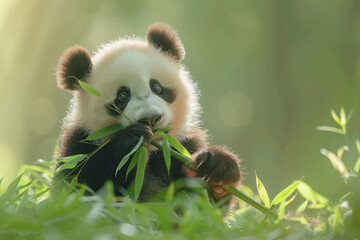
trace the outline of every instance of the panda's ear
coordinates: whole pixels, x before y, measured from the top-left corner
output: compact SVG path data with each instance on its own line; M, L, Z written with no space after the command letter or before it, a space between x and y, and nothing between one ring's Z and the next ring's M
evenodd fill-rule
M176 32L168 25L164 23L156 23L154 24L149 26L146 32L146 37L149 43L150 43L154 46L159 49L163 52L171 55L175 60L179 61L183 60L185 55L185 51L183 46Z
M84 81L86 76L91 73L92 69L92 63L90 53L84 47L80 46L73 46L66 50L63 54L59 61L56 74L57 76L57 82L59 87L65 90L77 90L81 89L77 79Z

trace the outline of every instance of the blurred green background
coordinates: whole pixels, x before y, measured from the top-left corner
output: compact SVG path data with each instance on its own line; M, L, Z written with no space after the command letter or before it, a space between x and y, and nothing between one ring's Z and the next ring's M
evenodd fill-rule
M203 126L208 129L214 144L227 145L243 159L242 166L245 176L245 184L255 186L254 169L267 188L271 197L294 180L302 177L318 191L326 195L335 196L343 194L343 183L327 159L320 154L320 148L325 147L334 151L345 142L340 134L315 131L317 125L335 125L331 119L330 110L344 106L348 113L351 108L354 114L350 124L350 140L359 135L360 105L360 1L354 0L241 1L237 0L221 1L198 0L152 1L43 0L0 0L0 9L0 176L5 176L5 181L9 181L15 175L21 164L32 163L39 158L50 160L71 95L57 88L54 74L58 59L64 50L72 45L79 44L94 52L101 43L128 35L144 36L146 28L152 23L162 21L171 25L178 31L186 50L185 64L202 91L201 102L203 109Z

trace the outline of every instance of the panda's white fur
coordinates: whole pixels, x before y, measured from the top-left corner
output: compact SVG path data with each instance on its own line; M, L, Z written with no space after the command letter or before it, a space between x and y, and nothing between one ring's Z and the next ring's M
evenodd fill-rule
M93 67L90 76L83 80L100 92L100 97L94 96L83 90L75 92L70 105L71 107L64 124L67 126L80 127L87 129L93 132L110 125L119 123L126 128L130 123L126 118L122 117L115 118L109 115L104 107L105 104L111 102L115 97L118 89L122 86L126 86L130 88L131 94L131 98L123 113L133 122L134 122L151 115L161 114L164 118L153 128L160 128L170 125L171 129L170 133L179 139L187 138L192 135L192 131L193 127L199 124L199 116L201 109L198 101L199 91L196 85L192 80L188 71L178 62L168 55L163 54L151 44L142 39L119 39L119 40L103 45L92 58ZM149 79L157 79L163 87L175 89L176 96L175 101L169 104L163 99L152 92L149 85Z

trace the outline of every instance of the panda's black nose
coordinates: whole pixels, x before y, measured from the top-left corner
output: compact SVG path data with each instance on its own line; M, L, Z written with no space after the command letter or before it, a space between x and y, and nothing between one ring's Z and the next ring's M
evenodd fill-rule
M145 123L150 125L152 127L156 126L157 123L162 119L162 115L160 114L158 115L156 115L140 119L139 122Z

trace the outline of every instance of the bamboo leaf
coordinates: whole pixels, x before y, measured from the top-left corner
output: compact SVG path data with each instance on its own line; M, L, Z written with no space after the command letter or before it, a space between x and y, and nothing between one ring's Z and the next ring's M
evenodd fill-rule
M187 157L190 159L192 159L192 157L190 153L188 151L176 138L169 134L166 134L166 135L168 138L168 140L171 146L173 146L178 152Z
M164 199L165 201L166 202L170 204L172 202L175 192L175 185L173 181L168 187L166 191Z
M134 152L138 150L143 142L143 135L139 140L138 142L132 150L126 155L122 158L117 167L115 173L115 177L117 174L128 161L130 157Z
M54 162L50 161L51 162L47 161L46 161L42 159L38 159L35 163L40 165L47 166L53 166L54 164Z
M302 180L299 180L290 185L283 190L272 200L271 205L275 205L280 203L286 200L287 196L288 197L294 192L301 181Z
M281 203L278 210L278 216L277 220L280 221L284 218L285 212L286 207L295 199L296 195L296 194L287 201L285 201L281 202Z
M101 216L101 214L104 208L104 205L106 204L102 203L99 202L97 203L92 204L91 208L87 214L84 219L85 222L89 224L94 224L98 218L99 219Z
M263 184L258 177L255 171L256 179L256 184L259 195L261 199L265 206L269 208L271 204L270 205L270 200L266 190Z
M359 156L354 166L354 171L357 173L359 173L360 167L360 158Z
M143 184L144 177L146 164L147 156L147 150L143 145L139 150L139 159L138 161L136 174L135 181L135 200L137 200L140 194Z
M296 213L299 214L303 213L303 212L306 208L308 204L308 200L306 200L297 208Z
M332 152L329 151L323 148L320 150L321 154L322 154L328 158L332 164L335 169L340 172L341 175L346 179L348 179L350 175L346 167L342 161L337 156L337 155Z
M328 201L329 200L313 190L308 184L304 182L300 182L297 188L297 189L300 194L304 199L314 203L317 202L323 203L327 203Z
M171 131L171 127L170 126L166 126L166 127L154 130L154 132L163 132L164 133L169 131L170 129Z
M331 110L331 114L334 120L338 125L342 126L341 120L340 119L337 115L334 110Z
M341 107L340 114L340 119L342 128L343 127L346 125L347 119L346 121L346 116L345 112L344 107Z
M156 132L156 134L162 138L162 150L164 158L168 173L169 175L169 171L171 166L171 160L170 147L168 138L166 134L160 132Z
M70 184L72 188L73 186L74 190L78 182L78 177L76 176L74 177L73 177Z
M333 225L332 223L333 229L338 230L339 227L341 223L341 218L340 205L339 205L335 207L334 216Z
M70 156L68 157L60 158L55 161L57 161L61 162L66 163L73 160L74 159L78 158L79 157L85 157L85 155L83 154L78 154L76 155Z
M163 137L162 146L163 154L164 158L168 173L169 174L170 169L171 165L171 161L170 148L169 142L167 137L164 133Z
M31 196L30 201L35 201L35 200L43 195L51 189L49 188L45 189L45 190L40 192L35 195Z
M356 145L358 153L360 154L360 142L357 138L356 140Z
M350 192L346 194L340 198L340 201L343 201L344 200L351 195L355 194L352 192Z
M325 131L332 132L344 135L345 134L343 130L342 129L334 128L336 127L324 126L318 126L317 125L316 130L323 131Z
M308 222L305 217L290 217L289 219L293 221L299 222L304 225L307 225L308 223Z
M122 126L119 124L115 124L110 126L109 126L96 131L87 137L84 141L89 141L102 138L110 135L122 129Z
M337 156L339 159L343 159L342 158L344 151L348 151L349 149L347 145L344 146L340 148L338 148L337 152Z
M77 80L78 82L83 89L89 93L95 96L100 97L100 93L96 90L86 83L78 79Z
M136 152L131 161L127 169L126 176L125 180L126 179L127 180L128 175L134 168L138 163L139 157L139 153L140 149L137 151Z
M12 181L7 188L7 189L0 197L0 206L1 206L7 201L11 194L13 194L19 183L23 175L24 174L21 174Z
M60 162L64 162L57 170L56 168L56 172L60 172L66 169L71 169L75 167L78 163L86 158L86 156L82 154L80 154L68 158L64 158L60 160Z

